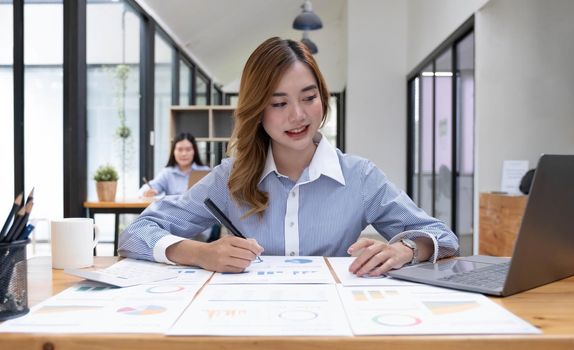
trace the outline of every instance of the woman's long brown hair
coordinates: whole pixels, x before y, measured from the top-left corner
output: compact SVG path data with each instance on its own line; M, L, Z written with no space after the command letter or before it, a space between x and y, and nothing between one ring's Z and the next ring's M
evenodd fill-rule
M229 147L229 155L236 158L227 183L232 197L237 203L246 205L250 208L245 217L255 214L262 215L267 207L269 198L267 193L259 190L258 185L265 163L270 140L261 123L263 112L284 73L297 61L303 63L309 67L315 76L323 109L322 123L325 121L329 105L329 94L326 84L315 60L304 44L291 40L274 37L262 43L251 55L246 63L242 74L238 99L238 105L235 112L235 124Z

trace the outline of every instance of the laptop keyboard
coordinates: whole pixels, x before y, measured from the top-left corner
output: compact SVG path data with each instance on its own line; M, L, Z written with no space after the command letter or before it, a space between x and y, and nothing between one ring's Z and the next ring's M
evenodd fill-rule
M504 284L510 265L510 261L492 265L467 272L456 274L441 278L439 280L474 286L488 288L501 288Z

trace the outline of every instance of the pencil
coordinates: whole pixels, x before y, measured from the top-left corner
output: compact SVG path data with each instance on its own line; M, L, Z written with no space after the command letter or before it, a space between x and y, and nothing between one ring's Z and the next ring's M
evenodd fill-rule
M12 232L10 236L7 236L7 242L11 242L16 240L21 235L27 224L28 220L29 217L33 207L33 201L28 201L26 204L25 208L25 212L24 216L15 228L13 232Z
M2 239L1 242L9 242L9 239L14 231L21 221L25 215L25 211L26 207L25 206L21 206L14 218L12 225L8 231Z
M23 191L15 198L13 206L10 212L9 213L7 218L0 232L0 241L2 241L2 239L7 231L10 224L14 215L19 209L22 204L23 195Z
M35 188L33 187L28 196L26 200L26 204L27 204L32 201L33 201L34 190Z
M26 240L35 228L35 226L31 224L28 224L22 231L21 235L16 239L14 240Z

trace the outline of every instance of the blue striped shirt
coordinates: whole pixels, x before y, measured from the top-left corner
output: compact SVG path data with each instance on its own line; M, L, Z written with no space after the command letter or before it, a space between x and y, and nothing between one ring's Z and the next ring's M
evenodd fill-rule
M343 153L318 134L321 138L311 162L296 182L277 172L271 149L268 152L266 164L258 187L269 194L269 205L262 217L257 215L241 218L248 210L247 206L237 204L230 196L227 185L234 159L227 158L198 183L181 196L168 196L147 208L120 236L119 252L122 256L170 263L165 254L167 247L186 238L192 238L217 222L203 204L205 198L210 197L246 237L255 239L264 249L263 255L343 256L348 256L347 248L356 241L364 228L370 224L391 244L403 238L430 237L434 244L434 253L430 261L456 254L458 250L458 240L452 231L443 223L427 214L415 205L407 195L390 182L384 174L371 161Z

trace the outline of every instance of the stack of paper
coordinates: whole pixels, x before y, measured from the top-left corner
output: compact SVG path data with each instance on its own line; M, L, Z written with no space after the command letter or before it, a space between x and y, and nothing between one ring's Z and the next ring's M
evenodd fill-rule
M322 336L446 334L503 334L536 333L540 331L482 295L433 287L386 278L368 278L355 276L347 271L354 258L328 258L341 283L337 285L323 257L264 257L261 262L255 262L243 273L230 274L216 273L193 302L193 298L213 273L196 268L158 264L154 269L162 268L179 276L173 279L123 288L92 282L84 282L76 285L34 307L26 316L0 324L0 332L112 333L161 333L172 335L269 336Z

